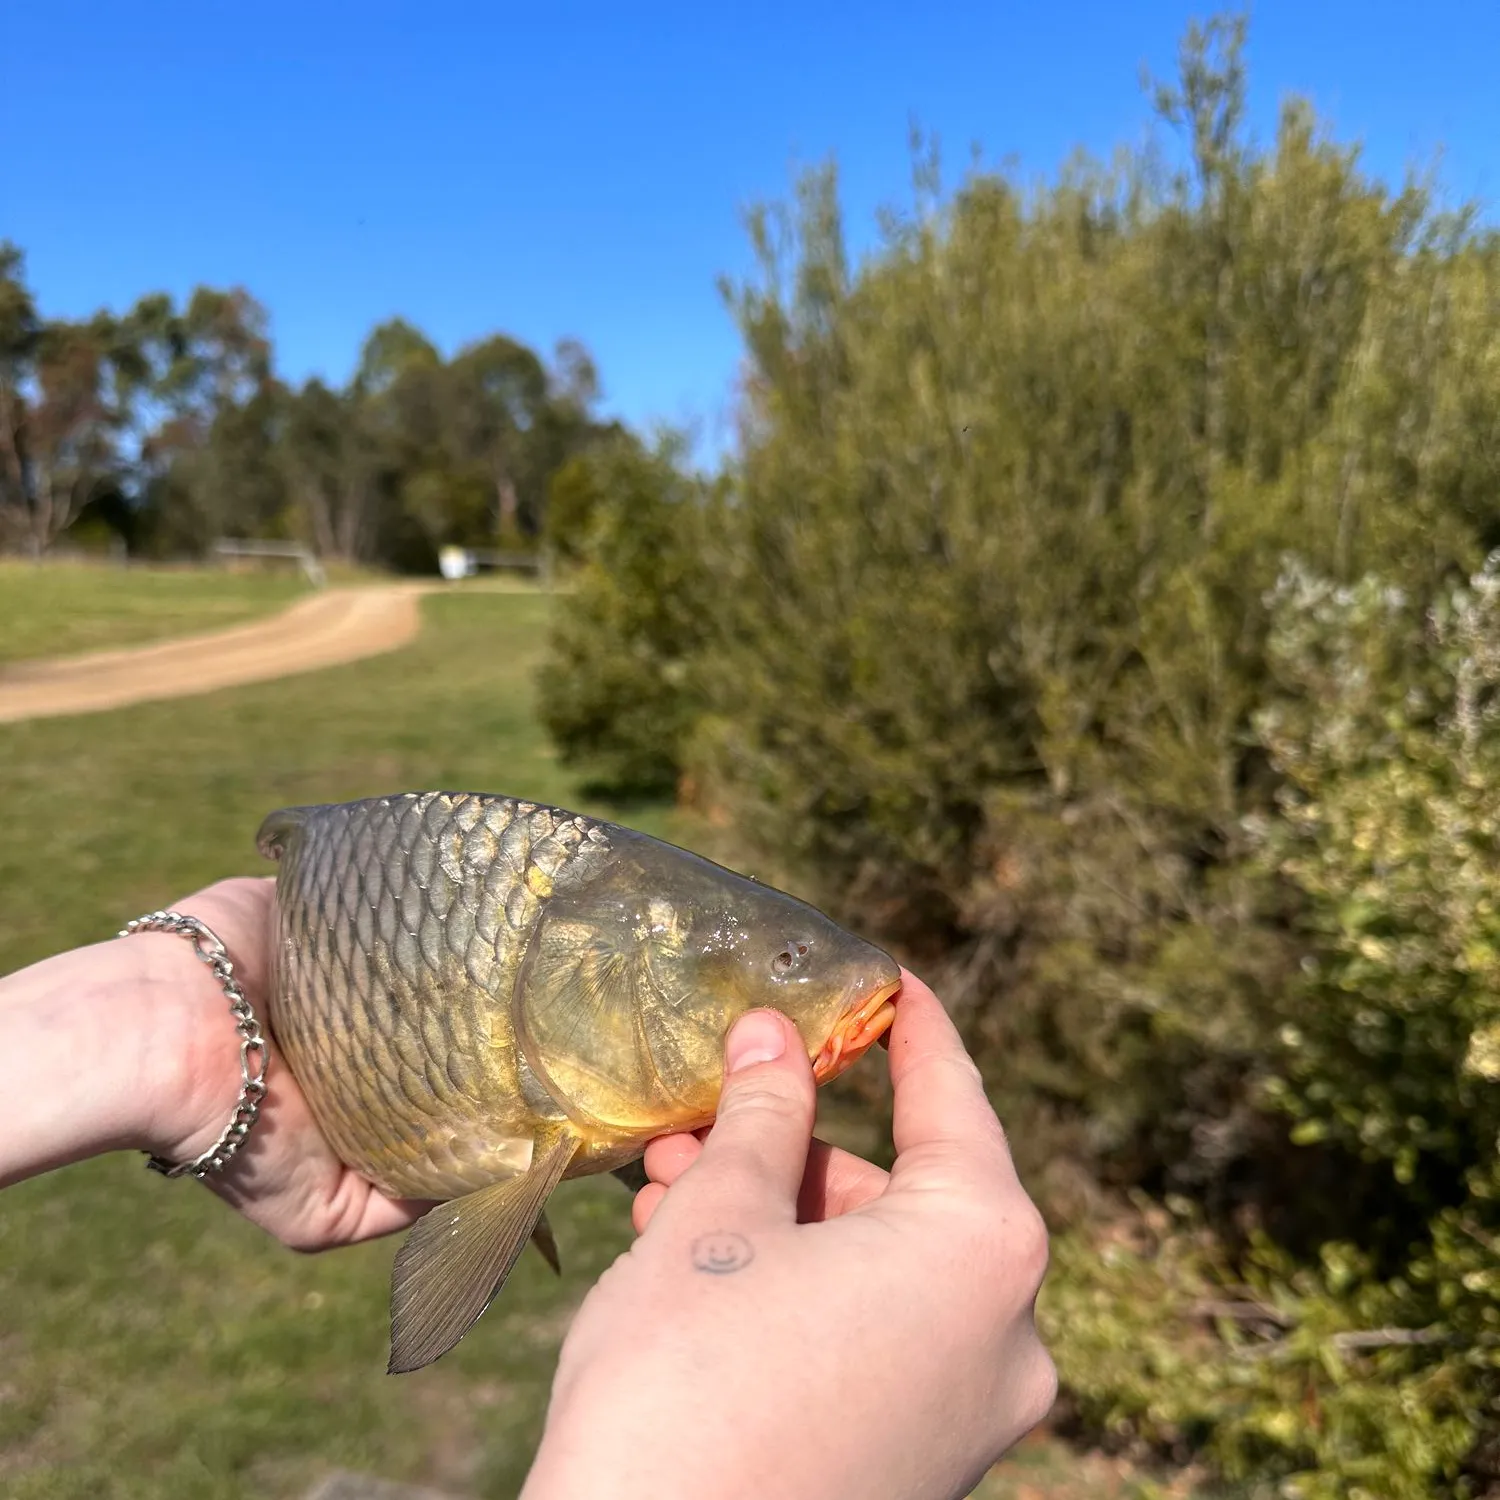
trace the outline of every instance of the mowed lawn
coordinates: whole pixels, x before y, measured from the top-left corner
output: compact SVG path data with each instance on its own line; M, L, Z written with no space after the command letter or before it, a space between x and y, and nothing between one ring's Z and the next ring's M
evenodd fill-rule
M230 1213L200 1186L147 1174L139 1157L110 1157L11 1188L0 1197L0 1493L12 1499L299 1496L331 1466L428 1481L471 1494L505 1497L516 1493L536 1441L557 1346L571 1309L629 1238L627 1192L611 1177L563 1186L552 1211L566 1271L560 1282L528 1251L503 1297L453 1354L428 1371L398 1379L384 1375L391 1240L317 1257L294 1256ZM429 787L497 790L603 812L552 759L532 714L546 602L535 594L478 594L425 601L426 629L412 648L355 666L103 715L0 727L0 800L7 830L0 844L0 973L64 947L108 937L126 920L229 873L265 873L252 841L262 815L280 805ZM633 809L630 820L654 832L670 831L662 811Z
M310 589L300 576L284 573L239 573L78 563L34 563L0 559L0 668L13 661L138 645L162 638L231 626L282 607Z
M296 1500L333 1468L435 1485L455 1494L506 1500L518 1492L538 1436L558 1344L576 1303L630 1238L627 1193L610 1177L563 1185L550 1209L565 1265L560 1282L528 1250L502 1296L455 1351L426 1372L386 1377L388 1274L396 1239L308 1258L285 1251L192 1182L165 1182L129 1155L79 1165L0 1193L0 1494L11 1500L210 1500L257 1497ZM589 797L552 756L534 714L548 603L539 593L474 591L427 597L419 641L394 655L273 683L86 717L0 727L0 974L62 948L110 936L124 921L230 873L267 873L252 844L261 816L280 805L432 787L496 790L612 816L691 845L695 830L666 807L612 808ZM1141 1493L1129 1468L1042 1438L1026 1444L980 1490L986 1500L1081 1500ZM851 1119L824 1092L823 1133L861 1150L876 1144L867 1122ZM0 631L10 612L0 591Z

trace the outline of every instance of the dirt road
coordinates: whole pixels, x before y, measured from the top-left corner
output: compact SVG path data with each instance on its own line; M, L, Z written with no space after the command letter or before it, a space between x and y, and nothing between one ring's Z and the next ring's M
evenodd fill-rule
M395 649L414 639L420 625L418 596L429 587L420 583L329 589L301 600L277 615L227 629L174 639L143 647L0 666L0 724L31 718L83 714L267 680L344 663Z

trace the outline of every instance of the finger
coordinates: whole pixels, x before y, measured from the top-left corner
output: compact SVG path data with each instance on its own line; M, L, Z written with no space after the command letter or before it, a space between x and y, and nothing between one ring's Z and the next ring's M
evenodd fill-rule
M927 1147L955 1147L977 1165L997 1169L1013 1179L1014 1170L1004 1133L985 1093L981 1076L937 997L925 983L903 970L903 984L896 1001L889 1062L893 1091L893 1139L898 1156L897 1174L903 1157Z
M632 1223L637 1235L644 1233L652 1217L666 1196L668 1189L664 1184L652 1182L637 1192L632 1204Z
M314 1157L301 1160L275 1184L267 1184L254 1169L214 1175L204 1181L211 1191L290 1248L305 1252L316 1252L381 1237L404 1230L435 1206L435 1201L388 1198L365 1179L335 1161L329 1165Z
M797 1222L813 1223L840 1216L878 1198L889 1186L889 1174L859 1157L816 1139L812 1141L797 1202ZM678 1181L701 1154L703 1144L691 1134L659 1138L648 1147L645 1162L652 1184L665 1190ZM652 1212L661 1197L655 1194L650 1201Z
M645 1170L650 1180L669 1186L674 1183L700 1155L703 1148L702 1140L692 1134L683 1133L659 1137L648 1143L643 1159Z
M741 1217L793 1222L808 1155L816 1106L812 1067L795 1026L778 1012L758 1009L739 1019L726 1041L725 1076L713 1128L698 1155L671 1194L674 1212L691 1213L712 1205Z
M881 1196L889 1184L889 1173L859 1157L815 1139L812 1144L798 1200L798 1222L816 1223L848 1213Z
M889 1174L867 1161L815 1138L811 1144L798 1199L798 1222L819 1222L848 1212L882 1195L889 1183ZM684 1134L659 1138L648 1145L645 1157L646 1169L654 1184L668 1189L684 1175L703 1150L702 1143L692 1135Z

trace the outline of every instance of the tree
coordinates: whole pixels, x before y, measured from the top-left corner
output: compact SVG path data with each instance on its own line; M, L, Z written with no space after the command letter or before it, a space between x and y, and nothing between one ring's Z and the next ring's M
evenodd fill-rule
M375 541L373 534L380 495L380 478L374 444L365 424L365 407L352 396L342 396L313 379L298 392L285 395L277 451L293 505L301 519L300 523L320 555L351 562L368 556Z
M549 688L538 696L543 720L567 760L601 776L615 791L659 793L673 787L684 749L678 738L690 732L700 704L692 677L712 615L706 544L722 497L717 488L685 475L681 440L667 435L649 450L631 435L623 434L566 463L556 476L553 495L564 503L555 521L563 530L567 555L582 562L573 580L572 607L555 625L543 677ZM559 680L567 685L563 693L550 690Z
M182 309L163 293L144 295L117 325L122 412L131 438L133 487L154 547L200 551L219 535L250 536L277 524L286 500L272 456L281 391L272 374L268 314L244 289L219 290L199 286Z
M162 292L142 296L123 316L102 313L82 322L49 321L38 314L25 284L20 251L0 245L0 545L49 546L94 498L113 497L112 513L133 518L132 539L154 550L201 552L217 536L301 536L328 557L430 569L435 548L448 542L533 544L543 532L552 474L608 430L593 419L599 376L585 348L574 339L558 342L550 369L533 349L501 333L469 344L450 362L418 328L398 317L371 330L346 390L315 379L292 391L274 377L268 314L246 290L198 287L182 306Z
M85 322L40 320L22 279L23 261L16 248L0 245L0 540L43 552L103 489L121 484L125 465L117 441L127 421L129 390L124 346L117 324L103 313Z
M523 528L531 535L539 527L543 498L538 436L546 419L549 396L547 372L535 352L504 335L496 335L462 350L449 367L447 385L454 459L457 464L483 475L492 495L489 531L494 538L518 539Z
M416 373L437 371L442 365L442 357L426 335L404 319L396 318L379 325L368 335L362 347L350 393L362 398L378 398L387 394L402 377Z
M40 322L24 277L24 256L10 241L0 241L0 544L30 533L25 442L26 385L31 374L40 332Z
M41 551L60 535L105 483L119 482L122 465L115 438L125 422L121 405L111 397L107 321L92 324L49 323L41 332L35 365L35 393L27 418L27 505L32 547Z

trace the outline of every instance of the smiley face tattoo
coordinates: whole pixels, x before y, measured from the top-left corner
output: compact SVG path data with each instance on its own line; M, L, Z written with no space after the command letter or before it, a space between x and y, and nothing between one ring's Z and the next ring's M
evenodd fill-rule
M699 1236L692 1242L691 1259L696 1270L710 1275L729 1275L743 1269L754 1259L754 1251L749 1241L739 1233L722 1231Z

